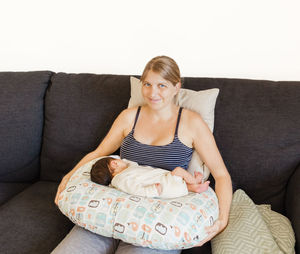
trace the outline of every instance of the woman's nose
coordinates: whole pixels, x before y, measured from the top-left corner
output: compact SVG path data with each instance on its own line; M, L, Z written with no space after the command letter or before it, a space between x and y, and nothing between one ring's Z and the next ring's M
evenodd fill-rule
M156 87L155 86L151 86L150 89L150 94L151 96L155 96L157 93L158 92Z

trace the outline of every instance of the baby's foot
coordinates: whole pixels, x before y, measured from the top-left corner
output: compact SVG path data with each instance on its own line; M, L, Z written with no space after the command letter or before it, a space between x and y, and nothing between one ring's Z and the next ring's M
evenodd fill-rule
M162 188L160 183L156 183L155 186L157 190L159 196L160 194L161 196Z
M201 185L203 178L203 174L199 172L195 172L194 174L196 181L196 183L200 183Z

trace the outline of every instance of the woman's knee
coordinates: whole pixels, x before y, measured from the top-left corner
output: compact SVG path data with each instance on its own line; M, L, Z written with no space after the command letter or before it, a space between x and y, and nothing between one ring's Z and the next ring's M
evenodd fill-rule
M74 226L72 230L69 233L62 241L53 251L51 254L65 254L69 253L76 254L76 253L81 254L85 253L94 254L113 254L118 246L119 240L114 239L112 238L106 237L93 233L78 226Z

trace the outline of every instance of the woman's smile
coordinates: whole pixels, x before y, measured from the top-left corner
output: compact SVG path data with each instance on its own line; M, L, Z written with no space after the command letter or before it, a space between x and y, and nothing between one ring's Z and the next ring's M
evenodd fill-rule
M161 75L157 73L152 71L149 71L145 78L144 82L143 80L142 93L144 98L150 107L153 107L157 109L157 107L161 107L163 105L170 105L173 103L173 99L177 92L178 92L179 86L177 85L173 85L170 81L166 80L160 76Z
M155 103L155 104L160 102L162 99L160 98L147 98L149 99L151 103Z

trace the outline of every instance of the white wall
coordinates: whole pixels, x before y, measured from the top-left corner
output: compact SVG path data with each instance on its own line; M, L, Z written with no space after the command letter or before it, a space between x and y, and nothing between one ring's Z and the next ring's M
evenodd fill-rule
M181 68L182 76L228 77L279 80L300 80L300 1L286 0L224 0L216 1L186 0L110 0L104 1L98 0L8 0L4 1L0 0L0 71L13 71L46 70L81 73L141 74L146 62L156 55L168 55L175 59Z

